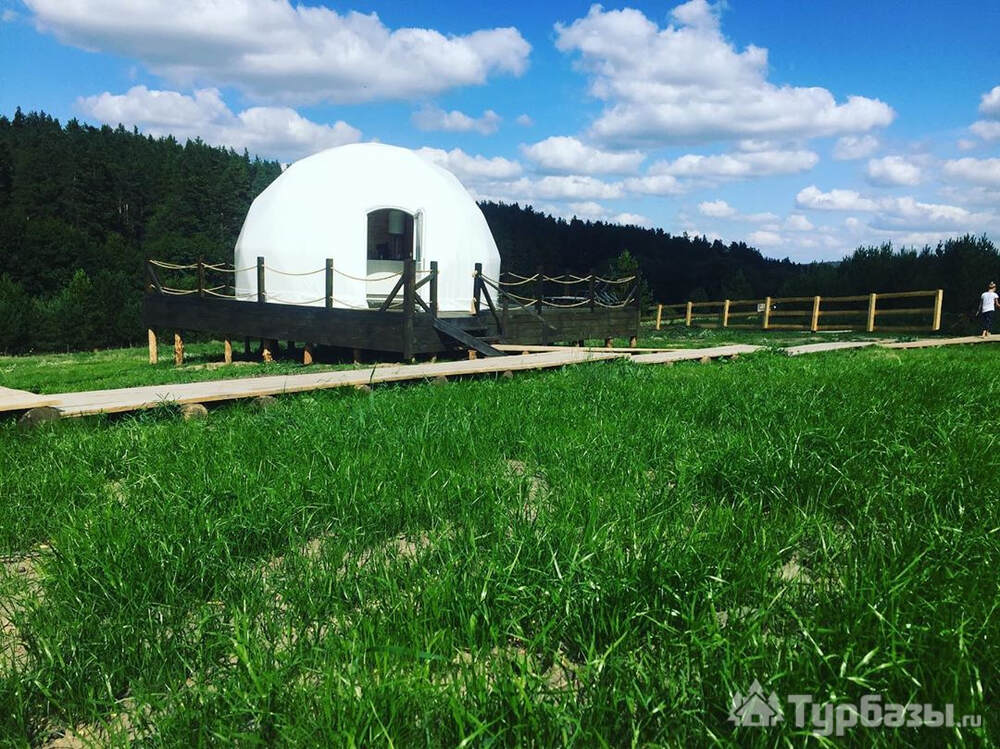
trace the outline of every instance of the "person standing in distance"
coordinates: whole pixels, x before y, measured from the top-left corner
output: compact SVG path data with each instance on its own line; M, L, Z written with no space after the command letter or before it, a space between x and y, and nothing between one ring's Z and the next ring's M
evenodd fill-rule
M982 328L981 337L985 338L989 336L992 331L992 323L995 310L1000 308L1000 298L996 291L996 283L992 281L988 284L987 290L981 296L979 311L979 315Z

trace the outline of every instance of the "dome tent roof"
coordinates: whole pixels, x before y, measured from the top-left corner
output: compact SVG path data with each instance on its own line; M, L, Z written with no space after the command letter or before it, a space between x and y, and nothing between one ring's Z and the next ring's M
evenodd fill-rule
M302 273L323 269L327 258L334 260L334 306L367 307L367 295L385 292L385 282L354 280L367 277L384 278L385 272L369 274L368 249L368 213L385 208L399 209L418 218L415 232L419 235L420 255L417 268L426 269L432 259L439 265L439 302L441 310L469 310L472 298L472 272L475 262L483 263L485 275L496 277L499 273L500 256L484 216L461 182L450 172L416 154L413 150L377 143L361 143L325 150L292 164L252 203L236 245L234 263L238 269L255 265L257 256L263 256L268 269L265 287L269 300L322 305L326 286L323 273L307 276L284 276L277 272ZM256 272L246 271L237 274L237 293L248 296L256 294Z

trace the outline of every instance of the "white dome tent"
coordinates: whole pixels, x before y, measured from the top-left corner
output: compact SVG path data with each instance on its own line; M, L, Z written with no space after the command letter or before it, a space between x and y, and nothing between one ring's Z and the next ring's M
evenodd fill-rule
M484 276L499 277L500 255L482 212L455 175L407 149L378 143L362 143L328 149L294 163L256 198L249 210L235 248L236 286L237 299L257 299L257 257L265 258L265 296L268 302L325 305L325 264L328 257L333 263L333 307L338 308L366 308L378 305L393 288L406 258L413 258L418 274L428 271L431 260L438 263L438 301L441 312L469 312L473 301L473 267L482 262Z

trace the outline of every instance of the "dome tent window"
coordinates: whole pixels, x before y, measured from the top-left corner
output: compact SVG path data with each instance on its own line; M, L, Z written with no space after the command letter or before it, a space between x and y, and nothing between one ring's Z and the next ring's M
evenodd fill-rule
M367 217L367 257L371 267L371 261L382 262L400 262L413 256L414 238L414 217L405 211L391 208L371 211ZM369 273L382 269L369 268Z

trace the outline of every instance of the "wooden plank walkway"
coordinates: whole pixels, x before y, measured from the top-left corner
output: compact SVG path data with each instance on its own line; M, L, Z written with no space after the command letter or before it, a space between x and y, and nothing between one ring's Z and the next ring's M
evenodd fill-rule
M504 352L519 353L526 352L531 353L561 351L583 351L602 352L625 353L629 354L636 353L651 353L677 350L676 347L670 348L638 347L588 347L527 344L523 345L513 344L493 344L494 348Z
M829 342L798 345L784 348L784 353L790 356L794 356L806 354L837 350L854 349L868 347L879 344L877 341L844 341L842 342Z
M765 347L746 344L737 344L696 349L617 349L506 345L513 350L543 349L539 352L468 360L402 365L377 365L370 368L320 372L305 374L257 377L46 395L0 387L0 411L23 411L42 406L54 406L65 416L80 416L147 409L166 404L204 403L333 388L430 379L445 376L478 375L511 371L552 368L581 363L625 358L638 364L665 364L684 361L717 359L752 353ZM984 339L977 336L950 338L934 338L903 342L885 342L867 341L805 344L784 349L793 355L876 346L893 349L902 349L1000 342L1000 335Z
M35 394L25 391L8 388L0 386L0 412L7 410L23 410L52 404L55 396L47 396Z
M63 416L80 416L147 409L166 404L204 403L333 388L428 379L444 376L476 375L519 370L543 369L587 362L624 358L622 354L611 352L589 352L578 350L446 362L387 366L306 374L257 377L61 394L53 396L50 404L61 411Z
M710 359L730 357L742 354L752 353L764 347L746 344L731 345L696 349L679 349L657 353L632 355L631 361L641 364L659 364L693 360Z

